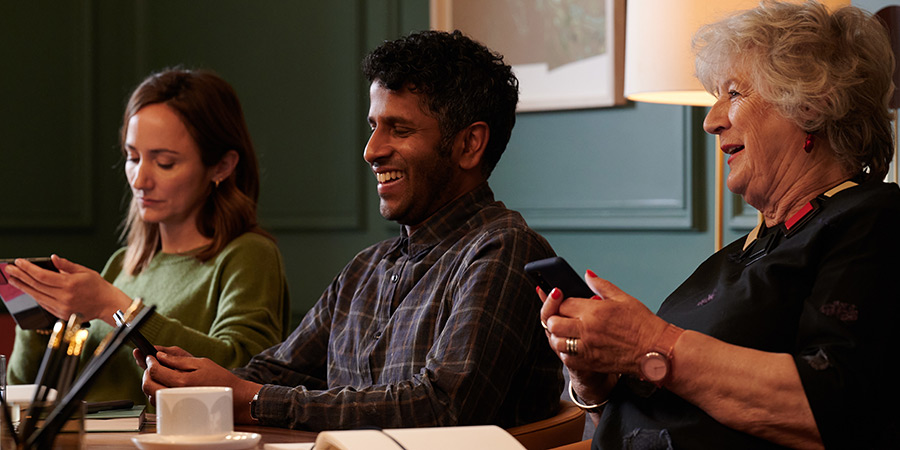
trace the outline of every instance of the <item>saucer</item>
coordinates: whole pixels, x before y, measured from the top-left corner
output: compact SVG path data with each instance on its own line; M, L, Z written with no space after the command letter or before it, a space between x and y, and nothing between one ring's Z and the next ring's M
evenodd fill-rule
M191 450L241 450L254 447L261 440L261 435L257 433L243 432L233 432L221 438L212 440L190 441L189 437L169 436L165 436L157 434L141 434L130 439L136 446L142 450L176 450L180 449Z

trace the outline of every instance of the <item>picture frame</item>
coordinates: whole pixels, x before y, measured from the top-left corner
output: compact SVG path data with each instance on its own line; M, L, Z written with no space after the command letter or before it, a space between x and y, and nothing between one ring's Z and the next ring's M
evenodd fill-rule
M457 29L504 56L504 61L511 65L520 83L519 112L562 110L607 107L626 104L623 92L624 78L624 48L625 0L562 0L556 1L522 0L430 0L431 29L449 31Z

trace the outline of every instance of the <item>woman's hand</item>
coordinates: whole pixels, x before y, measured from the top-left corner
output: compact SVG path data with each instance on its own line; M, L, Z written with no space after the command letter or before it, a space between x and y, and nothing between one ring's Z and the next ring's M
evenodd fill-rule
M85 320L100 319L115 326L113 315L117 309L126 310L132 301L128 296L101 277L97 272L69 261L56 255L51 255L52 261L59 273L44 269L24 259L17 259L14 265L7 266L6 271L12 285L30 295L45 309L58 318L67 319L73 314L80 314Z
M637 362L640 355L650 349L668 324L651 312L646 306L611 283L598 277L589 270L584 278L597 296L591 299L563 298L563 293L555 289L547 298L541 312L541 318L547 324L550 344L571 372L595 372L611 374L638 374ZM571 353L567 347L569 338L576 338L577 353Z
M591 370L583 370L571 367L566 364L569 375L570 384L581 402L585 404L600 404L605 402L610 392L617 382L619 374L602 373ZM555 287L548 297L539 286L537 292L543 304L540 317L541 322L552 348L556 349L553 345L555 337L549 328L548 321L555 316L560 316L559 308L563 301L563 292ZM569 355L564 352L554 351L565 362ZM596 295L591 300L600 300L600 296Z

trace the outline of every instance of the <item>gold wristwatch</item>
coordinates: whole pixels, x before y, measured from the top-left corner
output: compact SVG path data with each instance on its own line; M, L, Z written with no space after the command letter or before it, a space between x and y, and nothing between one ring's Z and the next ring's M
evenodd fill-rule
M670 323L667 326L654 346L646 353L639 358L638 363L641 379L652 383L658 387L662 387L671 377L674 346L676 342L684 330Z

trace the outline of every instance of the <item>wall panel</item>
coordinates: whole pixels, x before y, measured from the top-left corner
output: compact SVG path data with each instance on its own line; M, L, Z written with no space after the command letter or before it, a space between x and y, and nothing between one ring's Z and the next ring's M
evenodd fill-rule
M272 1L262 6L256 2L211 0L186 2L168 0L143 2L140 8L139 55L145 73L180 64L192 68L214 69L234 86L241 99L263 171L260 213L262 224L272 230L357 229L363 224L360 181L362 148L357 131L366 119L359 107L360 9L356 2L316 2Z
M4 188L0 229L52 229L88 227L92 224L92 94L92 27L90 9L91 2L0 2L0 98L0 175Z
M631 104L624 107L585 111L571 111L536 114L520 114L509 146L492 178L497 193L511 208L519 210L533 227L542 230L587 230L658 229L685 230L695 228L694 156L705 151L704 140L695 136L699 118L691 108L641 104Z

